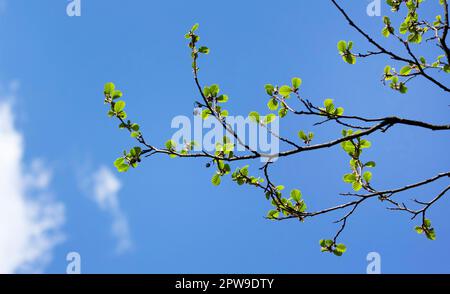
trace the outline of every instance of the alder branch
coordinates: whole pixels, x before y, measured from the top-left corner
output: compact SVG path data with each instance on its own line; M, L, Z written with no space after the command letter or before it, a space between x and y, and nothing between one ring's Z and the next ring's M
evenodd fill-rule
M450 124L433 124L428 122L392 116L377 118L373 118L354 115L344 115L343 107L336 108L332 100L328 99L324 102L325 108L318 107L300 96L299 91L301 80L297 78L292 87L286 86L281 87L269 85L268 92L276 109L280 108L280 118L290 113L301 119L304 115L318 119L314 126L320 126L326 123L335 123L351 130L343 130L343 136L325 142L312 144L312 136L303 135L303 145L288 137L281 136L268 128L268 124L256 119L255 123L265 128L271 136L287 144L288 148L274 154L268 154L252 149L227 121L226 116L219 105L218 86L214 94L207 93L213 91L207 87L202 87L198 72L198 55L210 53L207 47L197 47L198 37L195 33L198 24L185 36L190 40L189 46L192 52L194 83L203 101L195 104L203 110L202 115L211 116L220 123L221 127L245 150L244 155L224 150L217 150L213 153L205 150L195 151L193 142L185 142L181 151L177 150L171 140L166 144L166 148L156 146L145 140L139 126L126 119L127 115L123 110L125 103L116 99L123 95L110 83L105 86L105 103L110 104L111 108L108 115L117 117L120 122L120 128L125 129L137 140L141 147L136 147L114 162L119 171L127 171L129 167L136 167L143 157L147 158L158 154L182 158L200 158L208 160L207 168L216 165L217 169L212 181L215 185L220 184L220 178L230 173L230 163L252 161L263 158L265 162L260 169L262 174L260 178L250 175L248 167L238 168L232 175L232 180L240 185L249 185L262 191L275 208L268 215L268 219L279 221L296 219L302 222L308 219L331 213L344 211L344 215L334 223L341 224L333 239L321 240L322 251L326 251L341 255L347 248L338 242L350 219L364 202L374 199L393 205L390 210L406 211L414 216L422 215L422 226L415 230L425 232L428 238L435 239L435 233L429 220L425 218L426 212L450 190L450 186L445 189L430 202L414 201L415 204L423 205L421 209L414 210L393 199L396 195L434 182L450 176L450 172L440 174L428 179L396 189L384 190L376 190L370 185L372 174L364 170L368 167L374 167L376 163L364 163L361 159L362 150L371 146L366 138L377 132L385 133L393 127L399 125L436 131L450 131ZM283 186L275 184L271 176L270 167L275 165L274 159L286 158L306 152L331 148L340 144L351 158L352 173L344 176L344 181L351 182L356 192L363 188L368 194L350 193L342 193L341 196L357 198L346 203L318 210L308 210L299 190L292 190L289 198L283 196ZM357 57L367 57L377 55L387 55L392 59L416 66L419 72L401 75L409 80L418 76L423 76L447 92L448 88L424 72L432 67L421 63L413 53L408 42L403 41L400 36L395 35L404 45L410 57L403 57L383 47L356 25L335 0L331 0L351 25L379 50L370 51L366 54L358 54ZM448 4L445 0L446 15L445 20L446 25L441 28L432 27L444 51L448 32ZM294 94L301 106L296 109L288 103L289 94ZM438 37L442 29L443 35Z
M446 92L450 92L450 88L438 81L434 78L426 73L425 69L417 57L413 53L410 47L408 42L403 40L396 35L399 40L403 43L410 57L410 58L402 56L386 48L376 41L368 34L356 24L343 8L338 4L336 0L330 0L347 21L350 26L352 27L360 34L371 44L376 47L380 51L366 54L359 54L356 56L362 57L366 57L383 54L389 56L391 59L402 62L412 65L419 70L419 74L433 83ZM449 64L450 62L449 55L449 51L448 47L446 43L446 37L448 33L448 5L447 0L445 0L445 11L446 13L444 29L442 38L439 38L440 44L446 54Z

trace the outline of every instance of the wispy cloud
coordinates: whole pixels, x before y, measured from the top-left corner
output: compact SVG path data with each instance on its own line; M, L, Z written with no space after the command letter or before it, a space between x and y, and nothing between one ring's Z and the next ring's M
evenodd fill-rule
M132 248L132 242L127 218L126 217L123 212L119 202L118 194L121 188L121 183L109 168L105 167L100 167L97 171L92 174L92 180L90 186L91 187L90 191L93 199L99 207L102 210L108 213L112 219L111 231L113 235L117 240L116 249L116 253L119 254L126 252Z
M54 201L48 191L51 178L51 173L39 159L28 165L23 163L24 143L23 136L16 128L14 124L14 116L10 99L2 102L0 97L0 236L0 273L37 273L42 271L47 263L51 260L53 248L63 239L60 229L64 221L64 205Z

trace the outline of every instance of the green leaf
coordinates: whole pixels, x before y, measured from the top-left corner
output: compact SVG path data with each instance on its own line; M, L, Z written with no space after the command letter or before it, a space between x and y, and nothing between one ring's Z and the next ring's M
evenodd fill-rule
M342 143L343 148L349 155L350 153L350 155L355 153L356 149L354 145L351 141L347 141Z
M201 114L202 119L205 120L209 117L211 113L209 109L204 109Z
M368 171L364 173L363 176L364 180L368 183L370 183L372 179L372 173Z
M428 239L433 241L436 240L436 234L434 229L430 229L430 230L425 231L426 236Z
M322 247L326 247L325 240L323 239L322 238L319 242L320 246Z
M399 88L400 93L405 94L407 93L408 89L404 83L400 83Z
M278 112L280 118L281 118L285 117L288 113L288 109L286 108L280 108L280 110Z
M366 163L365 166L368 167L372 168L376 167L376 163L374 161L370 161Z
M347 248L344 244L340 243L342 244L337 244L336 246L336 250L342 253L345 253L347 250Z
M341 143L342 147L344 150L345 151L349 154L353 153L355 150L355 148L351 141L348 141Z
M140 132L135 132L137 131L133 132L132 131L131 136L133 138L138 138L140 136Z
M135 147L130 150L130 154L135 157L140 155L142 151L143 150L139 147Z
M450 65L446 65L448 64L444 65L443 70L445 71L443 72L450 73Z
M140 127L139 125L135 123L136 124L133 124L131 125L131 129L134 131L139 131Z
M353 41L349 41L348 44L347 49L348 51L352 50L353 46Z
M274 98L272 98L272 100L271 98L267 104L268 108L273 111L276 111L278 109L279 105L278 101Z
M270 210L267 216L268 219L277 219L279 216L279 211L275 210L271 210L271 212Z
M217 173L215 173L212 178L211 181L214 186L219 186L221 182L221 176Z
M118 167L124 163L125 159L123 157L116 159L116 161L114 162L114 166L117 167Z
M114 107L114 111L117 113L121 112L125 107L126 105L127 104L123 101L119 101L115 103Z
M115 85L114 84L110 82L111 83L106 83L104 87L104 94L107 95L112 95L115 89Z
M347 42L343 40L342 40L338 42L337 47L340 53L341 52L345 52L347 48Z
M279 94L286 98L289 97L292 92L292 91L291 87L290 87L286 85L282 86L279 90Z
M343 181L347 183L352 183L356 181L356 177L355 174L347 174L343 177Z
M302 131L299 131L298 135L300 139L304 141L308 141L308 137L307 136L304 132L305 131L300 130Z
M255 112L251 112L249 115L249 117L250 121L255 122L259 124L260 122L260 117L259 113L254 111Z
M282 185L278 185L276 188L277 191L283 191L285 188L286 187Z
M334 255L338 256L342 256L343 254L344 253L340 251L335 249L333 252Z
M173 140L169 140L165 143L165 147L169 150L172 150L176 148L176 144Z
M429 219L425 219L424 222L424 226L428 228L432 227L431 226L431 220Z
M417 227L416 225L415 230L418 234L423 234L424 231L422 227L418 226Z
M412 69L411 70L411 66L407 65L407 66L402 67L400 71L400 75L408 75L410 74Z
M299 89L299 88L301 85L302 84L302 80L300 78L296 77L292 79L292 87L295 89Z
M125 161L125 159L121 157L122 158L118 158L114 163L115 168L116 167L119 172L124 172L128 171L129 167L129 166Z
M124 173L128 171L130 167L128 164L123 164L117 168L120 173Z
M338 107L335 112L336 115L338 116L342 116L344 113L344 108L340 107Z
M211 96L216 97L219 93L220 90L219 85L215 84L213 85L211 85L209 89L210 89L210 92Z
M371 146L371 142L367 140L361 140L360 143L360 148L365 149L370 148Z
M196 25L195 23L191 29L191 32L195 32L199 27L199 25L197 22Z
M229 99L230 98L226 95L219 95L221 96L217 97L217 102L222 103L224 103L228 101Z
M333 104L333 99L326 99L324 102L325 109L326 107L327 109L331 106L335 104Z
M113 90L112 97L113 99L117 99L123 96L123 93L119 90L115 90L114 92Z
M302 200L301 199L302 195L300 190L294 189L296 190L292 190L290 195L292 199L298 203Z
M352 186L353 190L357 192L362 189L362 186L360 182L356 181L354 181Z
M120 111L122 112L119 112L117 116L122 119L123 119L123 120L127 118L127 115L125 111Z
M389 27L388 28L387 26L383 28L382 31L382 35L387 38L388 37L390 36L390 32Z
M204 54L208 54L210 53L210 49L207 47L203 46L198 49L199 52Z
M343 56L343 60L349 64L353 65L354 64L356 63L356 57L350 53L348 54L347 54Z
M277 117L276 115L272 114L267 114L269 115L265 116L264 120L264 124L268 125L274 121Z
M265 87L266 93L270 96L272 96L274 92L275 88L274 86L270 84L266 84Z

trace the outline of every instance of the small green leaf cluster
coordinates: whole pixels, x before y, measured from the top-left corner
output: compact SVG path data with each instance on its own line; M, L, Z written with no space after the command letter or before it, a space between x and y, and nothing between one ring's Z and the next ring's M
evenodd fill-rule
M300 130L298 134L299 138L307 145L309 145L312 141L314 137L314 133L310 132L307 135L304 131Z
M278 111L279 117L281 118L285 117L288 113L288 108L285 102L285 100L290 98L292 93L297 93L302 83L301 79L297 77L293 77L291 81L291 85L275 86L271 84L266 84L265 87L266 94L270 96L270 98L267 104L269 110L274 111Z
M246 184L254 186L258 186L264 182L264 179L256 177L249 175L249 167L248 165L241 168L237 168L232 174L232 180L238 184L240 186Z
M391 7L391 11L394 12L395 12L399 11L401 4L405 1L401 0L386 0L387 4Z
M358 138L342 142L341 145L344 150L351 158L350 165L352 172L348 174L344 175L343 180L345 182L351 184L354 191L359 191L364 187L368 187L372 180L372 174L370 171L366 171L366 168L374 168L377 164L373 161L363 163L360 158L363 150L372 147L369 140ZM343 136L345 137L353 135L359 133L352 130L343 130Z
M440 55L438 56L437 56L436 60L430 64L428 64L425 58L426 57L421 56L419 59L421 67L424 68L433 68L441 70L445 72L446 73L450 73L450 65L446 63L442 60L445 56L446 55Z
M141 131L140 133L140 128L139 124L135 123L133 123L129 120L125 122L122 122L119 126L120 129L127 129L131 132L130 134L132 138L140 138L142 135Z
M174 158L175 158L178 156L174 153L177 153L177 144L174 140L170 139L171 140L166 141L165 145L166 149L169 153L169 157Z
M221 178L226 175L230 173L231 171L230 165L226 163L222 160L214 160L214 161L217 165L217 170L214 174L211 180L211 183L216 186L219 186L221 182Z
M340 107L336 107L334 103L333 99L326 99L324 102L324 108L320 108L320 110L330 118L338 118L338 117L343 115L344 113L344 108Z
M390 17L384 16L383 21L385 25L382 30L382 35L387 38L388 37L395 32L395 30L391 23Z
M214 84L210 86L205 86L203 90L203 94L208 102L208 106L222 119L228 117L229 114L227 110L223 110L219 104L227 103L229 99L228 95L222 94L224 95L220 95L220 88L218 84ZM202 119L205 120L212 114L210 108L205 108L201 114Z
M423 34L429 30L429 27L420 24L419 22L417 10L419 8L419 4L424 0L409 0L405 2L408 11L407 15L404 20L401 24L399 30L401 34L409 34L406 41L413 43L420 44L423 38Z
M398 74L395 70L389 66L386 66L384 70L384 81L390 81L390 85L389 85L391 89L398 91L403 94L407 93L408 89L405 84L405 83L400 81L399 76L408 76L413 68L413 66L411 65L407 65L402 68Z
M329 252L334 254L337 256L341 256L347 251L347 247L343 244L336 244L333 240L325 239L321 239L319 243L321 247L321 251L324 252Z
M441 14L436 16L434 21L427 21L419 20L418 11L423 0L387 0L387 3L393 12L398 12L403 3L407 9L407 13L399 27L400 34L404 35L408 34L404 42L418 44L422 43L424 34L431 30L436 33L445 28L445 22L443 22ZM404 94L409 91L404 82L400 81L399 77L411 77L414 75L420 74L424 69L432 68L440 70L450 74L450 65L442 61L442 60L445 55L439 55L434 62L428 64L424 57L420 57L418 64L409 64L404 66L398 73L389 66L386 66L384 72L384 81L390 81L390 86L392 89ZM383 36L388 37L392 34L395 34L395 30L389 17L385 16L383 19L384 25L382 32ZM445 1L440 0L440 5L445 6ZM435 39L438 37L433 37L429 39Z
M305 202L302 198L302 194L300 190L296 189L292 190L289 198L283 197L282 192L285 188L284 186L280 185L275 188L275 195L272 199L271 204L276 208L269 211L267 215L267 219L274 220L278 220L282 214L285 218L294 214L297 216L301 216L299 218L302 222L304 219L301 215L308 209ZM273 193L269 191L266 194L266 198L270 199Z
M444 55L439 55L436 59L429 67L437 68L440 69L446 73L450 73L450 65L442 61L442 59L446 56ZM422 57L421 60L423 60L423 64L424 62L426 65L425 58Z
M106 83L104 87L104 91L105 101L106 104L110 104L111 106L110 110L108 112L108 116L111 117L117 117L121 119L126 119L127 115L124 109L126 105L127 104L123 101L114 101L117 99L123 96L123 94L120 90L116 90L115 85L112 83Z
M233 152L235 147L234 143L232 143L229 137L225 136L224 135L222 142L223 143L217 142L215 148L216 146L215 156L223 158L227 157L229 158L233 157L234 153Z
M230 137L224 136L222 142L223 143L216 143L216 147L215 156L219 158L226 158L226 157L230 158L234 156L233 152L235 147L235 145L231 142ZM222 177L229 174L231 171L230 165L223 160L219 159L213 159L213 163L217 165L217 170L213 176L211 180L212 184L216 186L220 185Z
M356 62L356 57L351 51L353 47L353 42L351 41L347 42L343 40L342 40L338 42L337 46L339 53L342 57L345 62L349 64L355 64Z
M250 112L248 116L250 120L251 121L256 123L260 125L268 125L275 121L277 117L275 114L269 114L263 117L261 117L259 113L254 111L252 112Z
M141 132L140 131L140 127L137 123L133 123L129 120L125 121L127 117L125 110L126 103L121 100L117 101L117 99L122 97L123 93L119 90L117 90L115 85L111 82L104 84L104 89L105 103L110 105L110 109L108 112L108 117L117 117L121 122L119 126L120 129L127 129L130 133L132 138L137 139L141 144L143 140ZM119 172L127 172L130 167L136 168L141 160L142 149L139 147L133 147L129 152L125 151L123 152L123 156L115 160L114 165Z
M119 158L114 162L114 166L116 167L119 172L126 172L128 171L130 167L135 168L139 165L138 164L141 160L140 156L141 156L142 151L140 147L134 147L128 152L124 151L123 156Z
M200 36L196 34L196 32L199 28L199 24L195 24L190 30L189 32L185 34L185 38L191 41L189 42L188 46L192 51L191 56L193 60L192 67L195 72L196 72L200 69L197 67L197 63L196 61L198 57L199 54L208 54L210 53L210 49L206 46L202 46L198 48L196 46L200 39Z
M126 105L125 101L120 100L119 102L115 100L123 96L123 94L119 89L118 91L113 83L107 83L104 87L105 103L111 106L108 112L108 117L115 117L120 118L121 122L119 126L120 129L127 129L130 133L132 138L140 139L142 136L139 124L133 123L129 120L125 121L127 114L124 109Z
M419 234L424 234L425 232L425 236L430 240L436 240L436 235L435 230L432 226L431 221L428 219L424 219L422 226L417 226L415 227L415 231Z

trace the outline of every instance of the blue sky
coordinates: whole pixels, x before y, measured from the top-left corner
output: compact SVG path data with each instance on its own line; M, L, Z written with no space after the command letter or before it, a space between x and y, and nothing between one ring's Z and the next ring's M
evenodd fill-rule
M379 82L383 67L390 62L381 57L359 61L353 67L343 63L336 50L336 44L340 39L353 40L360 51L368 49L366 42L350 28L329 1L194 1L156 1L82 0L82 16L70 18L66 14L67 0L47 0L43 1L5 0L0 15L0 79L2 102L11 104L15 119L15 130L23 136L24 146L23 164L28 167L36 158L41 159L41 171L51 171L52 179L45 187L55 203L64 206L64 223L54 224L65 238L44 252L51 257L42 271L49 273L65 273L67 252L80 252L83 273L365 273L367 253L374 251L381 253L383 273L449 273L450 252L445 249L450 241L449 202L444 198L429 212L439 238L433 243L416 234L407 215L389 212L377 201L366 204L352 217L342 239L350 249L342 258L320 253L318 239L333 237L338 227L331 222L341 217L341 213L310 220L303 224L293 221L272 223L263 218L271 206L259 191L245 187L238 187L228 179L218 188L209 184L213 170L204 168L206 162L197 160L173 160L163 157L146 160L138 169L125 174L115 173L112 163L122 150L134 146L128 135L116 128L117 123L107 117L102 95L104 82L113 81L124 92L129 116L141 124L146 135L151 141L162 145L174 131L170 127L171 119L178 115L190 115L197 95L192 79L190 54L183 36L193 23L200 23L201 42L211 48L211 54L201 60L201 76L204 84L218 83L230 97L229 112L242 115L254 110L265 112L267 103L263 85L267 83L284 84L297 75L303 79L302 94L318 105L326 98L332 98L349 113L375 117L396 114L403 117L447 124L449 96L426 81L418 79L411 84L408 96L394 93ZM449 170L449 134L395 126L387 134L372 136L373 148L364 155L378 164L374 172L374 184L381 189L403 186ZM273 171L275 181L288 187L301 189L309 207L319 209L340 201L338 194L350 188L340 179L347 172L348 158L340 147L279 160ZM310 121L289 118L281 123L282 134L294 137L299 129L315 131L318 143L340 135L340 128L332 125L313 127ZM369 32L381 37L382 18L366 16L366 6L370 1L342 1L355 20ZM405 201L419 196L429 200L446 185L444 181L400 196ZM93 188L99 181L111 198L105 202L93 195L104 195ZM111 232L111 223L123 224L121 233ZM121 237L129 243L124 250L116 250ZM435 57L437 52L431 49L421 53ZM261 163L253 162L250 168L256 172ZM396 44L381 40L385 44L401 50ZM383 2L382 14L391 14ZM18 232L7 230L9 237ZM449 77L440 77L448 85Z

